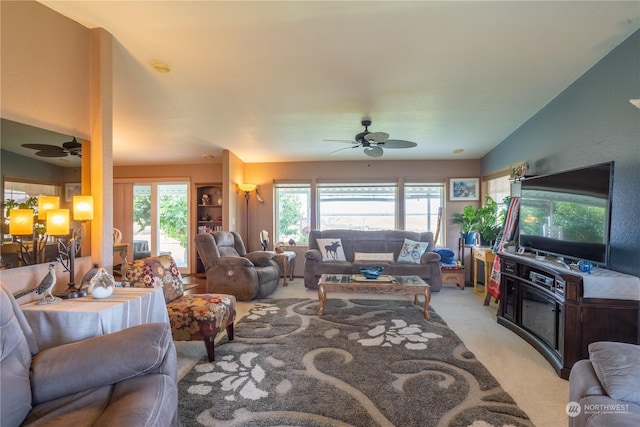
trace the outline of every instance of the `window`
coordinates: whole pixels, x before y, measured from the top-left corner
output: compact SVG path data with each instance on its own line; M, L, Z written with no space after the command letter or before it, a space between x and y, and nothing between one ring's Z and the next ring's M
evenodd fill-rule
M375 230L396 229L397 183L351 183L345 184L327 183L318 185L317 191L318 205L318 226L319 230L334 229Z
M134 245L144 245L140 247L148 247L153 255L168 253L172 255L178 267L187 271L189 258L188 229L189 212L188 207L188 183L152 183L148 184L133 184L133 202L134 206L133 219Z
M440 183L406 183L404 187L405 201L405 230L420 232L430 231L434 233L434 238L438 228L439 214L443 205L444 199L444 185Z
M309 183L275 183L275 205L276 209L275 218L275 241L287 242L292 239L297 243L307 243L311 223L310 219L311 203L311 187Z
M5 180L4 183L4 200L14 200L18 203L25 203L29 198L36 197L36 199L39 195L60 196L61 190L60 185L39 183L24 182Z
M486 187L487 191L486 194L490 196L493 200L497 202L498 206L498 212L500 212L504 209L506 209L505 198L510 197L511 193L511 187L508 175L498 177L494 177L486 180Z

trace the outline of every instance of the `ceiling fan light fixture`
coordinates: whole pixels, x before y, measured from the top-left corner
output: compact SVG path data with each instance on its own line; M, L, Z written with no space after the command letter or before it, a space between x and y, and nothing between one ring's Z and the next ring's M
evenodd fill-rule
M363 132L356 134L353 141L347 140L324 140L327 141L332 141L345 142L351 144L351 146L336 150L330 153L331 154L345 150L349 148L357 148L362 147L365 154L370 157L381 157L383 154L383 148L400 149L416 147L417 143L411 141L399 140L389 140L389 134L385 132L368 132L368 126L372 124L370 119L366 118L362 119L361 123L365 128Z

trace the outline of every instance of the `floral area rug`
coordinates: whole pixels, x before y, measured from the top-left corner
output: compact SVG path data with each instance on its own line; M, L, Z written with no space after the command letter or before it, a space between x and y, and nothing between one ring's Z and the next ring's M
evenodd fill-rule
M422 308L409 301L354 299L348 300L330 299L325 303L325 316L317 317L318 301L306 299L269 299L256 303L249 313L236 324L234 341L223 341L216 346L215 362L209 363L204 358L179 382L179 418L182 426L294 426L315 427L338 426L394 426L399 427L420 426L533 426L527 416L436 313L430 309L432 320L423 319Z

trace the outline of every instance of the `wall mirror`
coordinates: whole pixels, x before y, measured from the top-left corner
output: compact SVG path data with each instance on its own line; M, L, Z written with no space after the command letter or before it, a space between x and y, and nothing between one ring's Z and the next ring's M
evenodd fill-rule
M2 248L0 268L16 268L37 263L49 262L57 258L57 244L54 236L43 236L39 242L37 236L44 226L44 220L34 217L34 234L17 236L10 233L9 220L6 209L14 207L33 207L37 212L37 200L42 196L57 196L59 200L59 207L71 209L73 195L79 195L82 187L82 147L89 142L63 134L9 120L2 118L0 122L0 157L2 176L2 190L3 194L1 218L2 230ZM79 256L90 256L90 238L86 233ZM75 228L81 225L72 222L71 227ZM37 253L33 251L34 247L38 248ZM85 158L84 165L88 164Z

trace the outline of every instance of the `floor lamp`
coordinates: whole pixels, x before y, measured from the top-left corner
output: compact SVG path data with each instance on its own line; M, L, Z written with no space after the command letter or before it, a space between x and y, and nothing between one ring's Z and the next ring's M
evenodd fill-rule
M238 184L238 187L240 190L245 192L246 210L245 208L246 218L246 238L247 246L249 243L249 200L251 191L255 190L256 186L255 184Z

